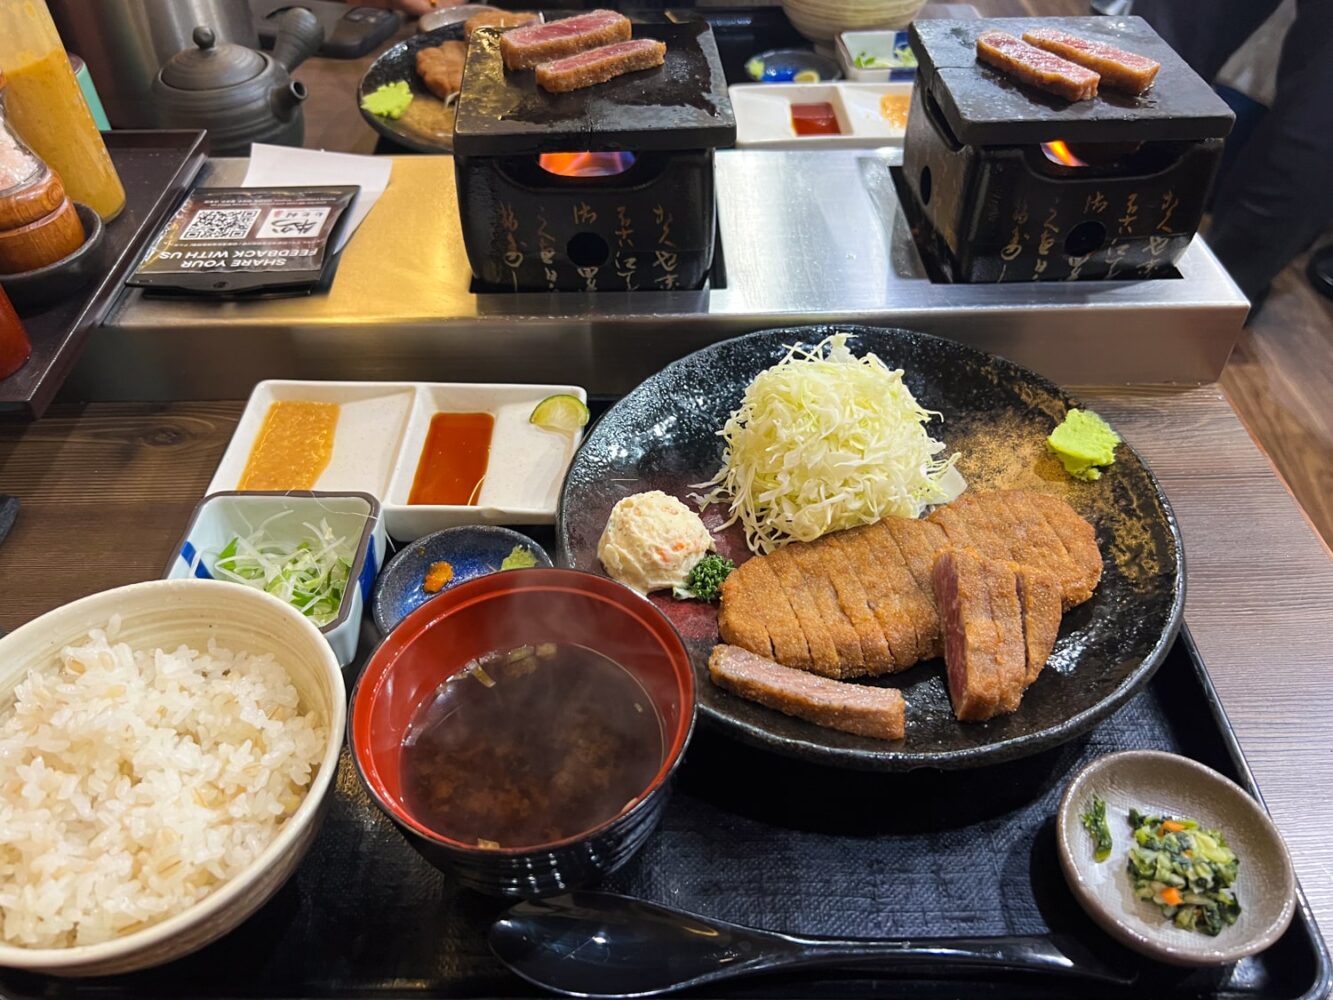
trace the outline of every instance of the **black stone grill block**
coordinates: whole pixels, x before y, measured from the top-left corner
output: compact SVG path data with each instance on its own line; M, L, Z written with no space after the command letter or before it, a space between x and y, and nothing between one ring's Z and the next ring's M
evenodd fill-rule
M505 72L496 31L478 30L471 41L456 121L454 159L464 242L479 287L493 292L695 290L705 284L713 260L716 219L712 149L734 143L735 123L712 31L703 20L680 23L634 23L634 37L655 37L667 43L666 65L566 94L549 94L537 87L533 71ZM541 153L631 152L636 160L624 173L595 177L570 177L551 174L540 166Z
M905 141L902 180L918 246L940 266L949 281L966 282L1152 278L1174 275L1174 265L1195 234L1233 117L1229 108L1141 18L1075 17L915 22L910 37L920 65ZM1036 26L1053 27L1157 59L1163 66L1151 91L1137 98L1105 90L1094 100L1074 103L1028 88L975 60L975 37L992 27L1018 36ZM1062 140L1087 166L1068 166L1051 161L1042 145Z

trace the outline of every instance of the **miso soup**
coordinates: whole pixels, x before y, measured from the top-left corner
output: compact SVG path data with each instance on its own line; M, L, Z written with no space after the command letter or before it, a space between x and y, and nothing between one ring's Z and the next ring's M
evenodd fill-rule
M584 646L561 643L544 643L486 654L449 679L419 706L404 737L400 766L404 805L419 822L449 839L486 847L521 848L548 844L586 832L615 817L647 789L664 761L663 724L646 691L634 676L612 660Z

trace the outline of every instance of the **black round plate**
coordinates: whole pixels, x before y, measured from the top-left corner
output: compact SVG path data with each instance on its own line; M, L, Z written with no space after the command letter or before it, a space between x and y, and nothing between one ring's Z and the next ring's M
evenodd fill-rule
M366 122L382 136L413 151L425 153L450 153L453 147L453 107L446 108L444 102L426 89L415 69L417 51L425 47L436 46L447 40L463 40L463 25L459 23L417 35L394 45L380 55L362 77L356 94L357 106ZM415 97L404 117L396 120L373 115L360 106L364 97L383 85L406 80Z
M940 660L925 662L897 675L865 682L902 688L908 704L906 740L887 743L814 726L728 694L708 680L705 660L718 639L716 607L656 594L651 597L681 631L699 672L698 699L704 717L745 741L788 755L837 766L893 771L927 767L968 769L1033 754L1078 736L1115 711L1152 677L1179 629L1184 599L1183 549L1174 516L1154 477L1131 447L1120 446L1115 464L1097 482L1074 481L1047 450L1043 440L1076 401L1030 370L946 340L902 330L841 326L767 330L707 347L666 367L623 398L591 429L574 458L561 497L556 527L561 564L600 573L596 545L613 504L626 495L656 488L684 499L719 468L723 444L717 433L757 373L777 362L791 343L813 344L839 330L853 335L849 345L858 356L872 351L891 367L903 369L905 382L922 405L943 415L929 425L932 434L962 455L959 466L973 490L1023 487L1063 496L1095 526L1106 569L1094 598L1065 615L1054 654L1015 714L980 725L954 720ZM723 553L738 561L749 555L738 527L716 533L724 513L715 505L702 512Z

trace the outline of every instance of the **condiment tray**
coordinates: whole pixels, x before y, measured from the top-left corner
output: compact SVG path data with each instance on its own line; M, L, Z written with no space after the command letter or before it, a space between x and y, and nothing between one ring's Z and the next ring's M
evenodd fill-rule
M844 148L870 148L901 145L905 134L905 110L901 125L890 122L882 113L881 102L886 96L900 99L904 106L910 99L913 83L864 83L834 82L811 84L735 84L728 89L737 121L736 146L767 149ZM830 104L841 134L797 135L792 122L792 105L819 103Z
M365 491L383 504L385 525L391 537L409 541L438 529L463 524L546 524L554 521L559 485L582 435L540 429L528 421L533 409L542 399L555 394L570 394L586 402L586 392L580 387L556 385L265 380L256 385L226 451L207 489L209 494L237 489L270 406L279 400L336 403L340 409L329 463L311 487L317 491ZM495 419L486 474L475 505L429 505L407 503L432 416L439 412L489 412Z

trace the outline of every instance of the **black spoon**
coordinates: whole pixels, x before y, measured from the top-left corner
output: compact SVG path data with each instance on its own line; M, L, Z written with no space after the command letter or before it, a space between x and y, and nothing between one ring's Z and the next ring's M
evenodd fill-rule
M1070 939L1043 936L901 940L843 940L795 936L753 929L680 911L663 905L609 893L579 892L516 905L493 925L488 936L492 950L515 974L536 985L565 995L591 997L645 997L734 977L800 967L825 966L871 968L890 973L947 975L960 970L1011 970L1125 985L1134 978L1111 969Z

